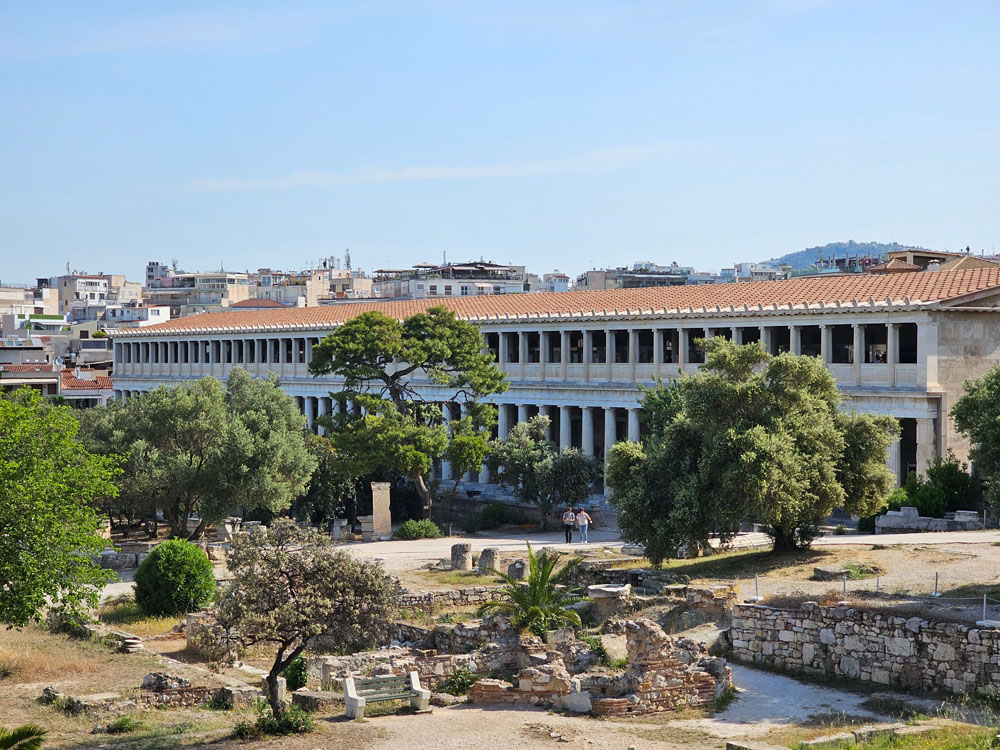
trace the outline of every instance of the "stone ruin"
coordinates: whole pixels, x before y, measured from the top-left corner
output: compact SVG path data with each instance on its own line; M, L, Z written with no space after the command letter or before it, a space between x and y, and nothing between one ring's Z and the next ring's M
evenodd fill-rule
M564 650L546 652L546 663L528 667L517 675L516 684L494 679L478 680L469 691L473 703L541 705L603 715L643 714L709 704L733 685L731 669L722 657L709 657L705 646L686 639L675 639L669 636L652 620L640 619L616 622L611 628L622 633L626 640L628 666L623 674L592 666L572 676L570 670L583 665L575 660L567 664L565 650L572 647L572 641L562 644Z
M978 511L962 510L944 514L944 518L935 518L920 516L917 507L903 506L897 511L888 510L885 514L876 517L875 524L875 534L939 531L980 530L985 527Z

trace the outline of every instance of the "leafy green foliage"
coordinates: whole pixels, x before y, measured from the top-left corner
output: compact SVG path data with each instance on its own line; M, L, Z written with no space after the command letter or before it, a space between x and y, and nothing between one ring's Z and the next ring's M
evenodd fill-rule
M234 368L225 384L212 377L168 387L161 387L109 407L90 410L87 420L95 423L88 431L91 442L102 445L102 452L126 455L126 471L119 486L125 499L141 498L162 510L174 536L187 536L187 520L192 511L201 514L202 522L191 538L200 537L205 525L220 521L235 510L263 508L275 513L288 508L293 498L302 495L317 463L306 444L304 419L292 399L281 390L276 376L256 381L242 368Z
M266 701L260 700L256 706L257 717L254 722L242 721L235 726L234 733L237 739L248 741L258 740L266 735L277 736L283 736L308 733L314 730L315 722L311 713L295 705L290 705L279 711L273 710Z
M972 445L969 455L978 477L982 480L987 498L994 509L1000 507L1000 366L995 366L979 380L971 380L964 383L965 392L955 404L951 412L956 428L968 437Z
M39 750L44 744L47 730L35 724L28 724L10 729L0 728L0 750Z
M557 572L558 555L536 554L528 542L528 570L526 580L522 582L500 571L490 570L506 583L496 592L499 596L479 606L477 611L480 616L498 613L510 616L511 624L520 631L529 631L542 638L549 629L568 626L580 628L581 622L579 614L568 607L586 598L573 593L573 588L567 585L568 578L581 561L580 557L572 558Z
M619 507L619 525L627 539L645 543L647 554L655 564L675 555L680 546L702 550L714 534L726 541L737 533L743 520L752 518L768 526L778 551L808 545L818 532L819 525L834 508L843 505L848 512L867 515L882 507L893 480L883 461L889 443L899 432L895 420L879 416L838 413L841 396L830 373L816 358L786 354L771 358L758 343L738 346L718 337L706 342L706 362L698 374L643 390L643 415L650 433L643 445L620 443L610 449L606 482L615 491L611 501Z
M470 687L482 676L465 666L461 666L452 671L454 672L442 681L438 683L437 689L442 692L457 696L466 695Z
M301 655L298 655L281 674L286 680L286 686L288 690L293 691L306 686L308 682L308 670L306 662Z
M130 714L124 714L111 721L106 728L107 734L121 734L128 733L139 730L144 726L144 722Z
M546 514L555 507L578 503L591 495L593 483L601 476L597 462L576 449L569 449L561 453L545 436L550 423L549 417L538 415L513 427L505 439L491 441L488 463L498 474L498 483L513 489L516 496L523 501L538 504Z
M432 307L401 322L372 310L346 322L315 346L310 369L313 374L334 374L344 378L344 390L331 395L340 402L353 401L368 414L362 418L342 413L320 421L331 430L330 441L353 475L406 476L412 481L428 515L432 496L426 480L433 462L444 456L450 443L440 407L423 402L414 382L415 376L426 377L448 393L445 402L464 401L470 406L470 424L453 428L453 434L462 438L450 458L471 471L482 442L470 438L473 429L482 429L488 421L490 410L477 402L481 396L504 391L508 387L503 373L484 350L481 333L474 325L460 320L443 307Z
M79 426L68 407L49 405L36 393L25 388L0 400L0 622L17 627L39 618L48 606L78 615L97 604L99 589L112 575L96 566L91 558L106 546L98 532L99 520L93 508L102 497L114 495L117 469L114 459L91 454L77 438Z
M441 532L438 526L429 519L409 519L400 525L395 532L394 537L403 540L411 540L425 538L435 539L442 536Z
M379 562L356 560L332 545L328 538L285 519L277 519L269 528L236 535L227 558L232 581L219 599L217 617L224 638L238 651L255 646L270 646L276 653L267 678L271 706L275 717L284 710L277 700L277 679L314 638L321 639L326 647L341 653L363 650L378 644L387 633L393 611L393 588Z
M159 543L142 562L136 572L135 581L135 597L140 609L147 615L175 615L198 611L212 601L215 590L213 567L205 552L193 543L178 538Z
M326 437L309 434L306 436L308 449L316 461L316 467L308 483L305 493L293 500L289 511L291 516L301 521L306 521L324 526L334 519L345 516L347 507L356 504L356 488L354 478L344 471L343 462Z
M898 510L904 506L916 507L920 515L930 517L940 517L948 511L976 509L982 499L982 489L978 480L968 474L966 465L959 462L950 453L947 459L936 458L927 468L926 477L920 477L914 472L909 473L905 484L892 492L886 500L888 510Z
M485 530L495 529L508 524L524 524L524 515L515 508L503 503L491 503L482 508L479 514L479 528Z

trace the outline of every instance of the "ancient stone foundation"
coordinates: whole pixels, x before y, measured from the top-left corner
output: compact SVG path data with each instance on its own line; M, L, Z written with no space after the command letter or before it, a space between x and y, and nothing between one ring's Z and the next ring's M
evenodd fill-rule
M808 602L799 610L776 609L757 605L739 605L735 607L729 636L733 658L787 671L837 675L866 682L927 691L942 690L962 694L1000 685L1000 632L956 623L932 622L916 617L906 618L843 607L825 607Z

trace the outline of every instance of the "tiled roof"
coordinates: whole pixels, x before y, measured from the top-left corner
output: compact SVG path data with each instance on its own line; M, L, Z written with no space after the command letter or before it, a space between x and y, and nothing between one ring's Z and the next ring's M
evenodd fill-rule
M64 369L61 374L61 386L62 390L109 390L113 389L113 382L110 376L102 374L96 375L94 379L82 379L75 377L75 369ZM84 370L90 372L94 370Z
M1000 267L997 262L980 257L969 255L963 255L962 257L953 259L941 264L939 271L964 270L983 268L987 269Z
M49 363L26 363L24 364L0 364L0 369L6 372L51 372L55 368Z
M798 278L792 280L625 289L499 295L399 301L368 300L317 307L207 313L185 317L139 329L113 331L112 336L140 336L186 332L332 327L372 309L399 320L437 305L453 310L460 318L472 320L579 317L595 318L623 315L657 314L666 315L732 309L794 309L848 306L857 303L882 306L936 303L992 290L1000 291L1000 267L993 269L890 274L864 274Z
M923 271L922 267L905 261L900 258L893 258L883 263L868 268L867 272L872 274L883 273L916 272Z

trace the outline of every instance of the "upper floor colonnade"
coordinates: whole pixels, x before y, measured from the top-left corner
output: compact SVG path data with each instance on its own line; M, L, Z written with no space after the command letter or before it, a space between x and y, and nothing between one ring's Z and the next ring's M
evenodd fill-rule
M870 385L874 386L921 385L934 379L926 367L934 339L925 329L933 324L911 320L886 320L874 322L866 320L747 325L719 325L719 321L706 321L679 326L657 325L606 326L601 328L549 327L511 329L483 326L484 345L512 382L639 383L695 371L704 360L704 351L695 343L700 339L722 337L743 344L759 341L771 355L786 352L820 357L842 387ZM313 347L322 337L286 333L268 336L230 334L187 336L118 341L114 343L115 375L224 376L232 366L241 366L257 374L273 372L280 377L307 377Z

